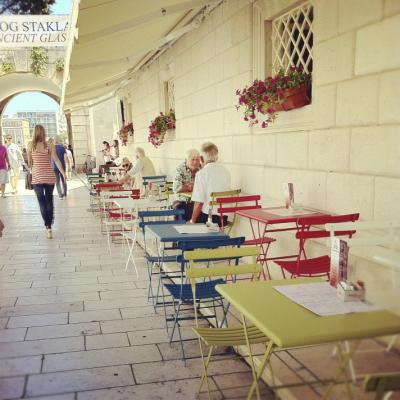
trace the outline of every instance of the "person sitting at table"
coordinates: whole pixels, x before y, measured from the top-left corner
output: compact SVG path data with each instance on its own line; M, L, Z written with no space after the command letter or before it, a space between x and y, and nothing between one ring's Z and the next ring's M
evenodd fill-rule
M209 204L211 200L211 193L230 190L231 184L231 178L229 170L218 162L218 148L214 143L206 142L201 146L201 160L203 165L202 169L197 172L191 199L194 203L194 206L192 216L190 223L203 223L207 222L210 211L214 212L211 217L212 222L220 224L220 219L215 210L210 210Z
M200 170L200 155L197 149L191 149L186 152L186 160L177 166L172 188L176 198L172 206L175 209L182 209L186 211L184 217L186 221L190 220L193 210L193 202L187 197L180 195L180 193L192 193L196 173Z
M139 188L142 186L142 176L152 176L156 175L155 169L153 164L151 160L146 156L143 148L137 147L136 150L136 157L137 161L136 161L135 165L131 166L127 171L126 175L119 180L118 183L123 184L129 181L127 179L135 178L134 185ZM122 165L127 164L123 162Z

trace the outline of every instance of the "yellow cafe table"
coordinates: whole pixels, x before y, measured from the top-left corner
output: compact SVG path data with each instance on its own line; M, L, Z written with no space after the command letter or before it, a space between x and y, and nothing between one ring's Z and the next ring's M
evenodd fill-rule
M288 280L245 282L217 285L215 289L241 313L246 333L248 323L255 326L271 340L267 344L265 353L257 371L253 373L253 382L246 399L251 399L255 390L258 399L259 395L257 382L261 377L274 349L316 345L330 342L339 344L337 348L340 361L340 365L332 381L326 389L322 398L326 400L336 383L345 373L354 352L362 339L396 334L400 334L400 317L385 310L372 311L328 316L320 316L300 306L276 290L273 286L322 282L320 278L300 278ZM352 340L349 352L342 352L341 344L347 340ZM353 398L350 383L346 380L348 398Z

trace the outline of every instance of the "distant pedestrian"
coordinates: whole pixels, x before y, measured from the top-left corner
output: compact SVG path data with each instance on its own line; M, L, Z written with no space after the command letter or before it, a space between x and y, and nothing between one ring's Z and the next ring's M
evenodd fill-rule
M11 185L13 194L16 194L18 191L18 182L20 178L21 172L21 168L25 163L22 153L19 146L13 142L13 136L9 134L6 138L7 144L7 149L10 162L10 176L11 174L10 181Z
M28 161L28 156L27 149L24 147L22 151L22 155L24 160L23 170L26 171L27 171Z
M0 183L1 197L4 198L5 196L5 187L6 185L9 181L9 176L10 164L8 156L7 149L4 145L0 144Z
M57 167L56 163L52 159L51 164L53 169L56 177L56 186L59 199L64 199L67 195L67 184L66 179L62 176L61 172ZM66 171L66 166L68 161L67 158L66 151L64 147L60 142L60 138L56 137L55 143L55 150L58 158L62 166L64 171Z
M75 165L75 163L74 152L71 144L68 145L68 150L71 152L73 160L73 169Z
M68 148L66 145L64 147L66 151L66 171L67 179L70 180L72 179L72 170L74 167L74 161L72 153Z
M29 163L32 173L32 184L39 203L41 213L45 226L48 239L52 239L52 225L54 221L54 213L53 196L54 186L56 182L56 177L51 165L51 160L54 161L64 180L66 179L65 172L61 163L57 156L54 144L48 144L46 140L45 128L41 125L35 125L33 138L28 150L28 157Z

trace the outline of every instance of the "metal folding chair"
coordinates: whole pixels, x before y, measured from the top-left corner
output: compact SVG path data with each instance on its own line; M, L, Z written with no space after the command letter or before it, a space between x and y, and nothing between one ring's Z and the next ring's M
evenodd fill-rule
M139 227L141 229L144 241L144 248L148 269L149 284L148 291L148 299L152 300L155 311L157 309L160 285L158 281L157 293L154 297L153 288L153 275L158 275L162 273L162 267L164 263L178 262L179 260L177 255L170 255L166 254L166 250L173 250L170 248L156 249L156 252L152 252L149 248L146 237L146 227L151 225L168 224L181 224L185 223L183 218L184 214L184 210L174 210L168 209L164 210L138 211ZM154 270L156 266L158 266L158 271Z
M338 223L354 222L358 220L359 213L343 215L299 218L298 223L299 230L296 234L299 244L299 250L295 260L291 261L281 260L274 260L274 262L280 266L282 271L283 277L286 278L285 271L293 278L301 276L322 276L326 275L329 280L330 264L330 258L328 255L311 258L307 258L305 249L306 241L310 239L326 238L331 236L330 232L324 229L310 229L314 226L323 225L330 223ZM334 232L334 236L346 236L350 238L355 234L355 230L350 230L339 230Z
M194 240L178 242L178 249L182 251L182 256L180 260L181 269L180 274L175 276L179 279L179 283L164 283L165 288L172 300L171 302L163 300L164 307L172 303L173 308L173 314L169 316L165 307L164 311L167 327L169 322L173 322L170 337L170 343L173 341L175 332L177 331L182 353L183 360L187 360L186 359L181 332L181 326L180 322L194 319L194 317L186 313L182 316L183 312L188 310L192 312L193 296L191 285L185 278L185 261L183 256L184 252L196 249L214 249L222 247L232 248L241 246L244 243L245 237L239 237L235 238L216 238L212 240ZM207 304L206 308L211 307L211 311L201 316L208 321L214 319L216 325L218 325L217 312L217 307L222 308L222 318L221 325L226 324L226 315L229 309L229 305L225 307L221 297L215 290L216 285L224 282L223 278L218 280L206 280L198 285L198 297ZM232 257L230 261L237 265L240 259ZM213 261L209 263L208 267L213 268ZM160 279L169 279L171 276L165 276Z
M246 346L254 379L256 383L260 379L257 375L252 353L251 346L255 344L262 343L267 344L270 340L259 330L253 326L246 326L243 320L243 326L232 328L223 327L211 328L205 328L199 327L199 304L200 300L198 292L199 285L198 280L202 281L207 278L211 278L227 276L251 275L253 279L257 279L262 270L262 266L257 263L257 257L260 251L259 247L252 246L239 248L207 250L197 250L185 252L184 256L185 260L189 262L189 267L186 272L186 275L190 280L193 296L193 303L196 327L193 328L198 338L201 355L202 365L202 372L199 385L197 391L199 395L205 382L209 400L212 398L208 379L208 369L213 351L218 347ZM252 261L246 264L217 266L209 268L203 263L207 263L211 260L229 260L244 257L251 257ZM255 390L258 398L260 398L260 390L257 384ZM207 355L205 353L204 345L209 347Z

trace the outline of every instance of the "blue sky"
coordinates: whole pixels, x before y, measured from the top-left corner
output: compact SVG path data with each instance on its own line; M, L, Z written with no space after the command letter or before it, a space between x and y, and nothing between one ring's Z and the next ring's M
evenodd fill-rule
M52 111L58 111L59 107L58 103L51 98L39 92L27 92L19 95L13 98L8 104L5 110L4 114L10 116L14 114L19 111L28 111L30 110L35 111L39 110ZM55 4L51 7L52 11L52 14L62 15L65 14L70 14L71 9L73 0L57 0Z
M55 4L52 7L51 5L52 14L70 14L71 9L72 5L72 0L57 0Z

